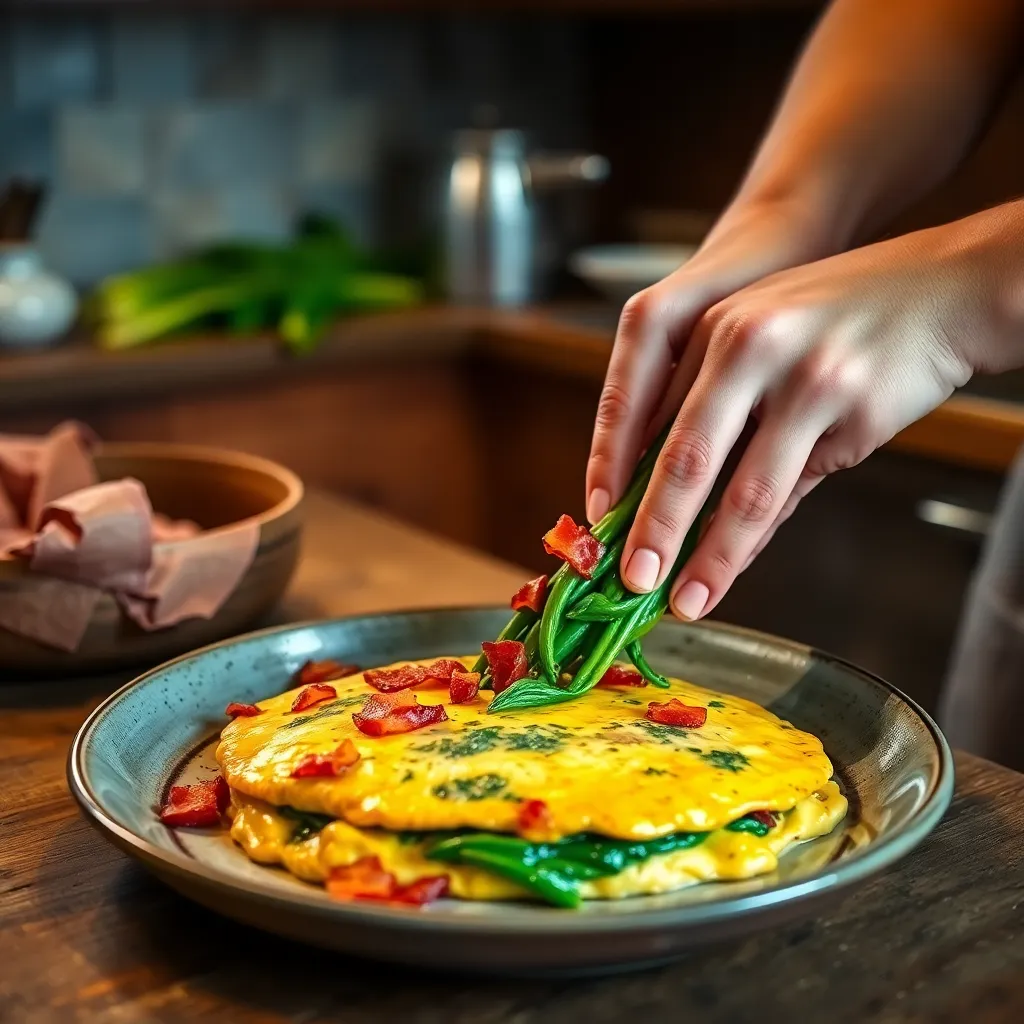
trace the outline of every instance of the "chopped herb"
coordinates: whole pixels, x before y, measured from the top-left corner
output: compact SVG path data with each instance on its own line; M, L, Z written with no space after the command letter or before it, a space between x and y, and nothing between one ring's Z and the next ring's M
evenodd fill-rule
M739 772L749 765L749 759L740 752L714 749L700 754L701 758L716 768L732 772Z
M402 778L400 782L408 782L413 780L415 776L413 771L411 769L407 769Z
M623 703L640 706L642 702L638 700L631 698L623 698Z
M669 726L643 719L632 724L646 732L648 736L663 745L672 745L676 739L686 737L686 732L674 726Z
M716 701L709 701L707 706L711 708L722 708L726 706L725 702L714 700Z
M293 729L310 722L318 721L322 719L344 714L352 707L364 703L367 694L356 694L340 698L318 706L316 710L309 714L291 717L290 720L281 725L281 729Z
M489 726L469 731L457 738L447 737L417 746L414 750L432 753L436 752L451 759L465 757L487 752L496 748L500 741L500 735L503 730L501 726Z
M510 732L505 737L505 744L508 750L515 751L552 752L564 746L564 737L543 732L545 726L531 725L521 732Z
M671 772L651 766L644 770L644 774L654 776L668 775L672 774Z
M437 785L432 791L437 798L444 800L467 801L475 801L495 797L507 786L507 780L501 776L491 773L455 780Z

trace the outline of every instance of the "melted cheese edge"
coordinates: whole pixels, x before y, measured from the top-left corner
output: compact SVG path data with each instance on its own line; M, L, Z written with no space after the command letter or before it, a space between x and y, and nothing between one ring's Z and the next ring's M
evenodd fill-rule
M323 883L332 868L350 865L364 856L376 856L403 886L423 877L447 875L452 895L469 900L500 900L536 898L509 881L475 867L427 860L421 845L402 843L396 835L379 829L364 829L337 819L306 840L290 841L296 825L268 803L233 791L231 837L255 863L281 866L297 877L310 883ZM613 899L669 892L700 882L744 879L774 871L780 855L789 847L830 833L846 814L848 802L832 780L787 811L779 824L763 837L721 829L714 831L697 847L656 855L613 876L580 883L583 899Z

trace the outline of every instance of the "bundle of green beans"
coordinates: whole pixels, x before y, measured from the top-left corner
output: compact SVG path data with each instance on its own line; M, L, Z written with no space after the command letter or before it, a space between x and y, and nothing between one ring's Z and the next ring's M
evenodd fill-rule
M530 673L493 697L488 712L510 711L568 701L581 696L594 687L623 651L649 684L663 688L670 684L645 661L640 639L651 630L667 609L671 583L696 546L707 505L698 515L684 541L674 567L659 587L647 594L630 594L622 584L618 567L627 536L667 434L667 428L644 454L622 499L590 530L606 548L589 580L566 562L551 578L540 615L528 609L518 610L496 639L524 642ZM473 670L483 674L482 686L488 686L487 660L481 656Z

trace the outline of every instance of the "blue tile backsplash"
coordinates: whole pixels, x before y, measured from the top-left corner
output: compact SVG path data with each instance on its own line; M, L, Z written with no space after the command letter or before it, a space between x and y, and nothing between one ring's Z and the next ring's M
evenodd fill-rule
M467 125L480 104L496 106L503 121L527 129L541 146L574 147L587 144L578 30L571 22L542 17L524 24L521 18L282 15L239 13L147 15L125 11L90 15L0 14L0 182L18 174L46 179L49 194L36 232L49 264L79 284L222 238L285 239L301 213L314 209L339 217L362 243L409 243L430 229L436 214L436 181L452 132Z

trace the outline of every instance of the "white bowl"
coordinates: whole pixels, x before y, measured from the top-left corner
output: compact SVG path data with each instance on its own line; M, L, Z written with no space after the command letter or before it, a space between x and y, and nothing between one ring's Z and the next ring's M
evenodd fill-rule
M591 247L580 250L570 256L569 265L572 272L609 298L621 304L638 291L663 279L692 257L697 250L697 245L658 245L624 244Z

